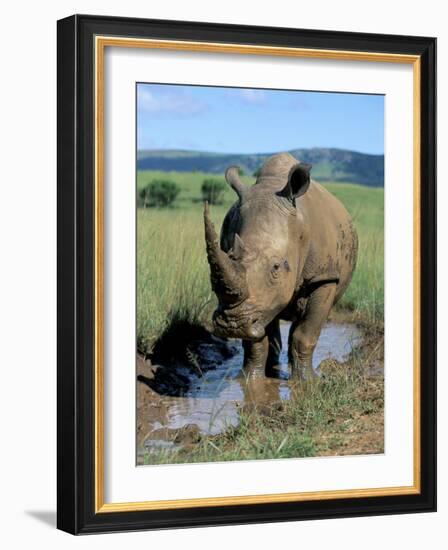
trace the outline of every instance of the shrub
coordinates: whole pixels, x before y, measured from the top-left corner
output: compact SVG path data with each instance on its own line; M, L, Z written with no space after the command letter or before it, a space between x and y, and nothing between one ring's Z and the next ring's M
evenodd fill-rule
M222 180L210 178L203 181L201 189L203 200L208 202L210 204L222 204L223 200L223 196L226 188L226 185Z
M173 203L180 191L179 185L169 180L154 180L139 191L139 196L142 206L145 208L149 206L161 207L165 207L169 206Z
M138 205L146 209L149 205L149 184L143 188L140 189L138 193L139 201Z

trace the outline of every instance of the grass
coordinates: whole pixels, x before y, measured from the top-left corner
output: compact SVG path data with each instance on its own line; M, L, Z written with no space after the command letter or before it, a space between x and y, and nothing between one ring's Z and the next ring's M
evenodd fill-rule
M149 352L162 333L175 322L187 321L193 324L197 323L212 298L211 289L207 279L207 267L204 248L199 241L200 235L197 226L200 220L192 216L190 212L166 210L150 210L138 210L137 251L137 330L138 346L141 352Z
M144 171L138 173L137 185L139 189L155 179L163 177L179 184L181 191L172 208L162 209L138 209L137 220L137 336L139 352L150 353L159 337L173 324L184 322L194 324L205 323L214 307L215 299L211 291L208 267L205 255L202 215L201 184L210 175L203 173L187 173ZM352 317L369 325L382 325L384 309L383 214L384 190L379 188L371 188L351 184L329 184L324 185L344 203L354 219L360 240L358 264L352 282L338 306L338 310L349 312ZM222 205L211 207L211 213L215 224L219 227L229 207L235 200L234 192L227 186ZM252 183L255 179L245 176L245 183Z
M323 376L314 382L293 387L291 399L274 405L269 409L243 408L240 413L240 424L216 436L201 437L195 445L186 446L175 451L162 450L144 454L143 464L185 463L260 459L295 458L328 455L358 454L383 452L383 378L369 378L366 374L366 354L372 360L372 351L365 348L363 355L355 354L347 366L329 360L322 366Z

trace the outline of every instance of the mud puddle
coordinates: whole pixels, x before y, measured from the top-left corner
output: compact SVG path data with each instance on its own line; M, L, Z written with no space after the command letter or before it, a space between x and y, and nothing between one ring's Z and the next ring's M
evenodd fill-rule
M202 435L215 435L232 426L237 426L239 421L239 411L243 405L254 404L258 406L275 404L290 397L289 381L266 378L248 378L242 371L243 355L241 343L236 341L224 342L210 337L209 341L196 342L186 353L184 360L171 367L153 366L140 360L138 392L138 407L137 430L139 464L144 453L164 450L173 450L182 446L195 444ZM362 342L361 331L354 325L329 322L322 331L313 358L313 366L319 373L319 366L324 359L335 359L340 362L346 361L353 348ZM281 330L283 345L281 363L286 376L287 372L287 344L290 323L282 323Z

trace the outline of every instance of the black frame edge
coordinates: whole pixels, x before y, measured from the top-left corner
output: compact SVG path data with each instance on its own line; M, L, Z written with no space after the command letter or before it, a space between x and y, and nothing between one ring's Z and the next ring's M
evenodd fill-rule
M76 111L77 106L77 15L57 22L57 68L58 72L57 91L57 232L57 528L75 534L78 529L77 451L76 436L77 417L76 348L76 233L77 221L76 210L77 136Z
M437 214L436 201L437 195L436 182L437 150L436 146L437 76L436 66L437 60L437 39L427 40L427 46L421 56L421 211L421 323L420 327L421 337L421 476L422 492L428 500L432 511L437 511L437 343Z
M435 186L436 137L435 119L436 103L436 39L430 38L247 26L77 15L58 21L58 352L58 506L57 527L73 534L240 524L424 512L436 511L436 395L435 391L436 331L435 301L436 297ZM416 495L295 503L227 506L171 510L105 513L94 514L94 375L93 371L94 253L94 203L93 38L95 34L113 34L159 38L318 48L376 51L422 55L422 123L421 127L422 161L421 167L422 261L421 317L422 367L422 493Z

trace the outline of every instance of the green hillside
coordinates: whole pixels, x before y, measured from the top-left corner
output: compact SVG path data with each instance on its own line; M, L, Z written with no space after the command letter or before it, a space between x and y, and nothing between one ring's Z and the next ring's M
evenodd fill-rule
M325 182L329 181L336 182L356 183L372 187L384 187L384 155L373 155L333 148L312 148L310 149L296 149L289 151L294 157L303 162L311 163L313 166L312 177L318 181ZM272 153L260 154L229 154L194 151L172 150L144 150L137 153L137 170L151 170L185 172L203 172L223 175L227 167L234 164L240 166L246 174L252 175Z

